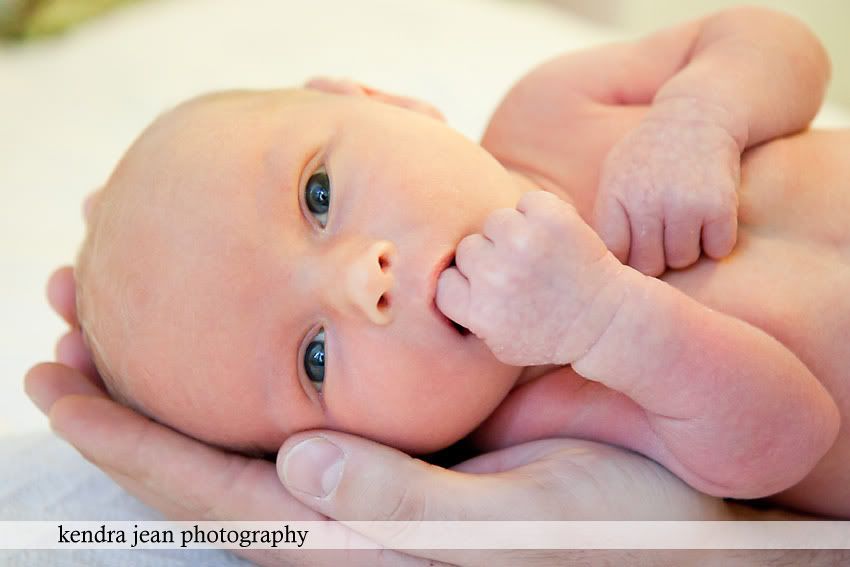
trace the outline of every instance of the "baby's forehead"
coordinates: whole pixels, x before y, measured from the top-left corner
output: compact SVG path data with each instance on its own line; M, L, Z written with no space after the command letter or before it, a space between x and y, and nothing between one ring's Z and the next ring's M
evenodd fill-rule
M261 145L276 130L296 129L301 121L294 121L290 118L302 114L296 107L314 99L313 93L303 89L284 89L272 91L227 91L208 94L189 100L162 114L141 134L127 152L114 173L112 181L122 178L135 177L138 186L144 185L150 189L167 186L181 178L180 183L185 187L190 180L184 174L191 173L202 174L212 168L225 168ZM159 182L154 187L147 184L152 176Z
M179 136L189 131L198 132L206 128L213 127L219 130L227 129L237 131L241 125L264 118L263 123L278 115L291 114L297 110L294 108L309 101L315 101L315 93L304 89L294 89L264 90L233 90L210 93L187 100L160 115L142 135L141 139L158 135Z
M319 94L315 91L302 88L292 87L287 88L268 90L236 89L207 93L187 100L174 107L174 111L181 112L236 110L240 109L247 110L265 105L279 108L313 99Z

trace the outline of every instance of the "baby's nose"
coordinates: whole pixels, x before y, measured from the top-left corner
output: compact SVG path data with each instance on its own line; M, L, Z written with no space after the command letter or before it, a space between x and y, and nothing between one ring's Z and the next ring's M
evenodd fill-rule
M356 255L348 265L342 285L348 300L352 306L366 316L368 320L379 325L386 325L392 321L392 309L390 293L394 284L394 278L392 274L392 264L396 256L396 249L393 243L385 240L381 240L371 244L362 252Z

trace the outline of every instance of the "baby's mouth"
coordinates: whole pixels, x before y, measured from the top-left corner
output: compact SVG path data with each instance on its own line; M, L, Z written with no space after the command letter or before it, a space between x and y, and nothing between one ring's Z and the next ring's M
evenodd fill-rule
M466 328L459 324L449 319L449 321L455 330L462 336L466 336L470 334L470 331Z

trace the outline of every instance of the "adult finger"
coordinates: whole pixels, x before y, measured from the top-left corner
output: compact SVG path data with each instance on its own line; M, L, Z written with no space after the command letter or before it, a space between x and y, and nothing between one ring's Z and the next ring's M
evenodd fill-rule
M59 363L47 362L36 365L27 372L24 381L24 389L33 402L43 413L48 414L55 401L67 395L82 395L94 397L107 398L106 392L77 370Z
M91 355L84 343L80 329L72 329L58 340L55 350L55 355L57 362L78 370L86 376L93 384L102 385L98 372L92 360Z
M94 464L134 480L134 494L147 501L151 496L179 505L179 519L230 520L270 520L284 518L295 520L322 520L321 516L294 501L278 483L273 464L261 459L253 459L221 451L186 437L104 397L71 395L56 400L49 412L52 427Z
M438 309L451 320L465 327L469 327L469 316L470 286L468 280L455 268L448 268L441 273L438 279L435 302Z
M69 325L74 326L78 325L76 309L75 284L73 269L71 266L63 266L52 273L48 280L46 293L50 305Z
M502 473L472 475L440 468L411 457L397 450L346 434L328 431L299 433L287 440L279 452L277 464L280 479L296 498L324 514L339 520L374 521L390 521L489 520L504 519L506 514L533 517L551 505L552 494L531 475ZM374 541L392 547L396 533L385 532L386 526L359 524L356 529ZM455 550L421 550L417 553L429 558L454 563L460 562L461 556Z

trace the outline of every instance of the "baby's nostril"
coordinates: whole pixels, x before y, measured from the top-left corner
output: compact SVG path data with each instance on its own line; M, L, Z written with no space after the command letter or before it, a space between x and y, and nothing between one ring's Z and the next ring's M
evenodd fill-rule
M382 294L378 300L377 307L379 311L384 311L390 307L390 299L388 294Z
M384 271L387 269L386 268L390 266L390 262L388 257L382 255L378 257L379 262L380 270Z

